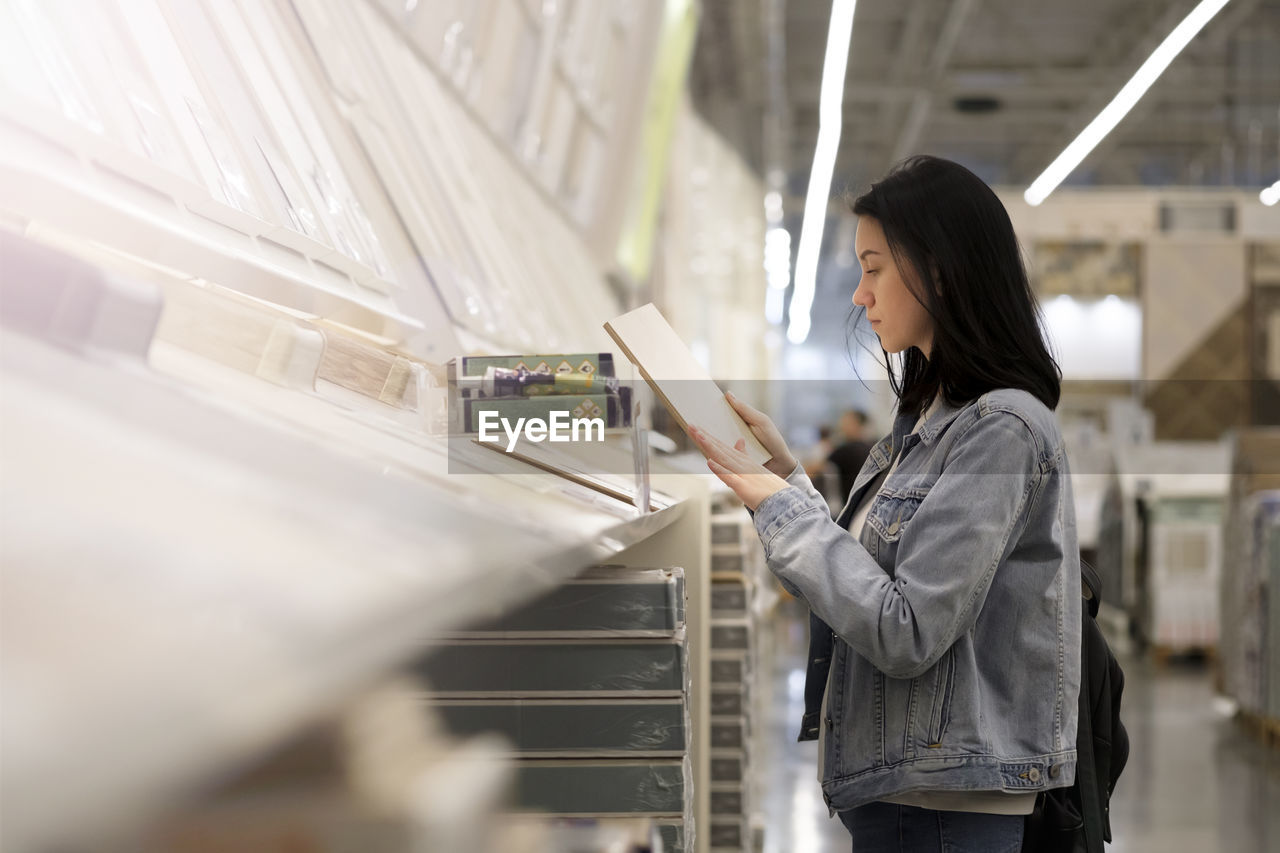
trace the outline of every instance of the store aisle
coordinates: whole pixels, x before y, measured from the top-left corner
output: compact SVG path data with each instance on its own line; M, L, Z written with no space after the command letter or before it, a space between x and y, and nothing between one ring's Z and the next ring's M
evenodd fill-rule
M1127 679L1121 714L1131 738L1131 758L1111 803L1115 853L1202 853L1208 851L1273 853L1280 850L1280 751L1267 748L1246 733L1212 692L1212 668L1204 663L1176 662L1159 668L1147 659L1122 659Z
M761 637L761 688L766 691L762 730L756 737L758 754L762 756L758 771L763 776L759 789L765 825L764 853L847 853L850 842L848 833L838 819L830 818L817 781L817 741L798 743L796 739L803 710L804 667L807 648L807 611L795 600L785 598L779 602L772 619L763 621L766 628Z
M1132 742L1132 755L1112 803L1114 842L1108 849L1114 853L1280 853L1280 751L1265 748L1230 718L1213 693L1210 665L1176 661L1161 668L1142 658L1122 659L1127 679L1122 713ZM763 640L761 687L766 693L764 724L758 738L761 807L765 823L765 853L832 853L849 850L849 837L837 819L829 819L816 780L817 744L794 741L803 705L803 669L806 637L804 613L794 601L782 601Z

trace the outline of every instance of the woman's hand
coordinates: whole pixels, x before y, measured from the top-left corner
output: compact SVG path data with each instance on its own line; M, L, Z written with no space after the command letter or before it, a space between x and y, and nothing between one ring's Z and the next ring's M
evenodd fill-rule
M745 453L745 440L740 439L733 447L690 424L689 433L708 460L709 469L737 494L747 508L754 511L764 499L778 491L789 488L786 481L755 462Z
M770 418L762 412L737 399L733 394L726 392L726 400L746 423L771 457L764 465L766 469L779 477L784 478L792 472L798 463L789 450L780 432Z

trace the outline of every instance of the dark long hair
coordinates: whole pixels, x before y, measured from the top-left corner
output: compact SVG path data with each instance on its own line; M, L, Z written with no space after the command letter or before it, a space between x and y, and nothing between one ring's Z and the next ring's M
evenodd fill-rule
M891 385L899 400L899 412L919 415L938 392L950 405L961 405L997 388L1016 388L1029 392L1053 410L1060 399L1061 373L1041 334L1040 315L1009 215L993 191L978 177L958 163L923 154L904 160L851 204L854 214L878 220L906 285L934 319L934 336L929 359L914 346L902 354L900 375L885 352Z

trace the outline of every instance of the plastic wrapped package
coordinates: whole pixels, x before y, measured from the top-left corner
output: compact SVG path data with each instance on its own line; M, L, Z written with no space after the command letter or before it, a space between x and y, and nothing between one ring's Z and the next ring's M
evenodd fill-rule
M670 635L684 625L685 615L685 587L683 570L678 568L629 569L621 567L595 567L519 609L473 626L464 636L537 634L546 638L588 635L618 636Z
M680 628L668 637L624 639L596 638L577 640L453 640L435 651L416 668L435 685L439 695L475 694L517 697L588 695L679 696L687 691L687 658L685 632Z
M691 808L692 792L688 759L634 760L630 759L566 760L523 759L518 763L515 808L520 811L534 811L555 814L588 816L646 814L655 816L684 817Z
M683 698L646 700L588 699L524 700L519 699L441 700L433 703L434 710L456 735L472 735L490 731L500 733L510 740L518 754L529 756L614 756L679 757L687 751L689 724L687 707Z

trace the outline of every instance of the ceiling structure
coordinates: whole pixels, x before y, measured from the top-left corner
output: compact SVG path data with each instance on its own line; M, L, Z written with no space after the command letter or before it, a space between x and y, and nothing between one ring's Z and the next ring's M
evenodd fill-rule
M1184 0L858 0L844 91L842 134L831 194L862 187L908 153L927 152L959 160L994 185L1026 187L1122 87L1155 47L1197 2ZM1068 185L1230 185L1260 189L1280 177L1280 0L1232 0L1194 39L1132 111L1064 183ZM775 169L785 179L788 215L802 205L818 129L818 100L832 0L702 0L702 16L690 81L695 106L763 177Z

